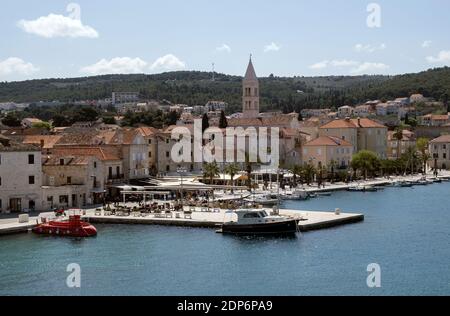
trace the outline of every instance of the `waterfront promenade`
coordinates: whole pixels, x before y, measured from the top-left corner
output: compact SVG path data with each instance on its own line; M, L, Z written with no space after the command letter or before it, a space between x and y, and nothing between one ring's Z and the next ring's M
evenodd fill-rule
M90 223L109 224L127 224L177 226L183 227L217 228L229 218L226 210L216 210L216 212L201 212L199 207L192 214L191 218L184 218L182 213L174 212L176 216L169 218L155 218L154 216L142 217L134 217L133 215L125 217L97 215L88 215L85 217ZM364 215L360 214L356 214L342 213L337 215L333 212L307 211L290 210L280 209L280 215L287 216L298 220L300 231L309 231L328 228L336 226L359 222L364 220ZM272 211L269 209L264 209L268 212Z
M179 212L173 212L171 217L155 217L153 214L145 217L131 215L127 216L121 216L105 215L103 210L100 214L94 209L87 210L84 219L94 224L147 225L174 226L180 227L203 228L217 228L228 219L227 210L217 210L214 212L202 212L201 208L197 208L189 218L184 218L183 213ZM280 215L292 217L299 220L299 227L301 231L308 231L327 228L331 227L363 221L365 217L361 214L354 214L342 213L337 215L333 212L303 211L291 210L285 210L281 209ZM38 217L31 217L29 223L18 223L18 219L0 219L0 235L20 233L25 233L32 229L37 223ZM45 217L53 214L44 212L41 216ZM272 210L266 209L269 213ZM186 212L189 209L185 208Z
M188 227L214 228L225 222L226 210L217 210L209 212L205 212L200 208L197 207L190 218L185 218L183 213L172 212L172 217L157 217L150 215L146 217L130 215L131 216L105 216L103 210L100 215L96 209L85 209L85 219L92 223L105 224L127 224L158 225ZM285 210L281 209L279 214L283 215L293 217L299 220L299 226L301 231L308 231L327 228L342 225L363 221L365 216L362 214L347 214L344 209L340 215L336 215L334 210L322 211L315 211L307 210L303 211ZM305 186L301 188L310 193L329 192L346 190L357 185L383 186L400 181L416 181L422 178L422 175L414 175L412 176L405 176L393 177L389 179L383 178L379 178L356 182L348 183L338 183L332 184L328 183L323 187L319 188L317 186ZM19 223L18 218L14 217L0 218L0 236L5 235L19 233L25 233L32 229L41 217L50 217L53 213L43 213L38 216L30 216L29 223ZM450 177L450 172L446 171L440 173L439 177ZM128 203L127 206L132 207L138 204ZM427 178L435 178L431 174ZM190 210L185 207L185 211Z

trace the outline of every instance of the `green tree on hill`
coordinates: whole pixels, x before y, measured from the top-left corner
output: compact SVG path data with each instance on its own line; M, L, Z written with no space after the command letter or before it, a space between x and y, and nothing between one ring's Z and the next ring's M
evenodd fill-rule
M48 122L40 122L36 123L33 123L32 127L35 128L41 129L45 129L49 131L53 128L52 124Z
M228 127L228 122L224 111L221 111L220 121L219 124L219 128L224 129Z
M2 123L7 126L10 127L20 127L21 125L21 121L15 112L11 112L13 113L9 113L2 119Z

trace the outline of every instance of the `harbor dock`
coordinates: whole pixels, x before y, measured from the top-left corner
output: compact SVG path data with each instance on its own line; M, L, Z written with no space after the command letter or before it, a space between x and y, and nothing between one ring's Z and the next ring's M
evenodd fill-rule
M226 210L216 210L216 212L202 212L200 210L193 212L190 218L184 218L183 213L174 212L173 217L163 218L158 218L150 215L146 217L136 216L115 216L109 215L105 216L103 210L101 214L95 214L95 210L87 210L83 219L93 224L134 225L154 225L213 229L223 224L226 218ZM295 210L280 210L280 215L288 216L298 220L300 231L304 232L323 229L360 222L364 220L364 215L360 214L341 213L337 215L333 212L301 211ZM30 218L30 222L21 224L15 219L0 220L0 235L23 233L30 231L36 224L37 218Z
M26 233L36 226L38 218L37 217L33 217L26 223L19 223L19 220L16 218L0 219L0 236L5 235L17 234L22 233Z
M191 218L186 219L179 217L169 218L139 217L127 216L129 217L106 216L86 216L85 219L91 223L104 224L123 224L154 225L171 226L201 228L216 228L224 223L226 217L225 210L221 210L218 212L194 212ZM360 222L364 220L364 215L360 214L342 213L337 215L333 212L305 211L291 210L280 210L280 215L292 217L298 220L300 231L304 232L323 229ZM268 212L272 211L267 209Z

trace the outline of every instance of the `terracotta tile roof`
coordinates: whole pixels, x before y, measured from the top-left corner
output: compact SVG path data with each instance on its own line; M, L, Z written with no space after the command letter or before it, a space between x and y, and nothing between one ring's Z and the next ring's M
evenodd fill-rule
M116 161L121 160L119 150L115 147L93 147L88 146L84 147L57 147L53 150L54 155L63 156L93 156L103 161Z
M352 120L342 119L338 120L334 120L320 127L322 129L333 129L350 128L354 128L356 129L357 127L353 122Z
M43 148L46 149L52 149L55 145L61 138L63 136L59 135L29 135L24 137L23 144L32 144L40 146L43 140L44 144Z
M43 135L48 134L48 131L46 129L38 128L22 128L16 127L18 128L10 128L3 132L4 135L11 136L15 136L34 135Z
M332 121L319 128L324 129L331 129L352 128L385 128L387 127L370 119L364 118L360 118L362 119L341 119Z
M444 135L439 137L435 139L434 138L431 142L430 140L430 143L450 143L450 135Z
M151 127L143 126L139 127L137 129L144 137L155 136L158 132L159 134L159 130L155 128Z
M271 125L288 124L292 122L293 120L293 116L291 115L278 115L280 116L275 116L266 118L262 118L262 124L265 125L269 126Z
M446 121L449 120L449 116L447 115L432 115L431 118L433 120L442 120Z
M116 131L114 131L108 130L110 131L102 131L98 133L98 137L102 139L102 141L106 144L110 144L112 140L115 136L116 135Z
M53 155L52 156L48 156L44 159L43 160L43 165L46 166L60 166L60 161L63 157L65 160L64 165L67 166L67 165L72 166L88 165L89 163L89 158L88 156L84 156L70 157L58 155L57 156Z
M131 129L127 130L124 130L123 133L123 144L128 145L132 144L134 141L134 140L139 133L137 129Z
M99 144L101 141L101 137L98 136L98 132L87 132L81 133L68 133L62 134L62 137L58 140L56 144L57 146L61 145L65 146L88 145L92 145Z
M327 136L323 136L318 138L317 138L305 144L304 146L348 146L353 147L353 145L347 141L341 139L336 137Z
M296 129L288 128L284 128L280 130L280 133L285 136L291 137L293 136L297 136L299 133Z
M0 135L0 152L34 152L38 151L38 152L42 151L40 147L32 144L25 144L17 142L14 141L9 138L2 135Z
M228 124L230 127L249 126L262 126L262 120L258 118L251 119L249 118L233 118L228 120Z
M354 119L352 120L355 125L364 128L386 128L386 126L379 123L373 120L365 118L360 118L362 119Z
M194 132L194 125L192 124L188 124L184 125L172 125L168 127L161 132L164 134L168 134L170 135L175 128L186 128L191 132L192 136Z

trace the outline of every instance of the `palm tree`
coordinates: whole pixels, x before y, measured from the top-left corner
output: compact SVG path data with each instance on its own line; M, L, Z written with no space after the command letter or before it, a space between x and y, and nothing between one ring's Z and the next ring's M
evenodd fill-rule
M220 175L220 170L216 162L212 162L214 163L209 163L204 165L204 175L203 173L204 178L209 178L209 184L213 184L213 179L218 176Z
M414 174L415 167L417 166L418 159L417 155L417 151L415 146L410 146L402 156L402 160L404 160L405 164L405 175L406 173L408 168L410 168L411 174Z
M319 162L319 164L317 168L316 173L318 177L317 181L318 183L318 185L320 188L323 182L324 178L326 178L328 171L327 167L321 164L323 163Z
M303 169L303 171L307 185L311 185L310 184L313 180L314 176L316 173L316 169L313 164L307 164Z
M295 188L297 185L297 177L300 176L300 178L303 170L303 168L302 167L298 165L294 165L290 170L293 174L293 179Z
M245 156L245 168L247 175L248 179L247 180L247 184L250 191L252 190L252 173L255 166L260 163L259 158L258 156L258 162L254 162L250 161L250 157L248 153L246 153Z
M334 183L335 177L335 168L337 167L337 163L336 161L332 159L330 162L331 174L331 183Z
M417 145L416 145L418 150L421 154L420 158L422 163L423 173L426 174L427 164L428 160L431 158L428 152L429 142L430 141L426 138L419 138L417 141Z
M399 126L395 131L393 135L393 136L397 141L397 159L400 159L401 155L401 145L403 138L403 127L401 126Z
M232 163L234 164L229 164L224 168L224 172L229 175L230 175L231 179L231 183L232 187L234 187L234 177L241 169L237 163ZM233 188L232 191L231 189L232 193L234 192Z

